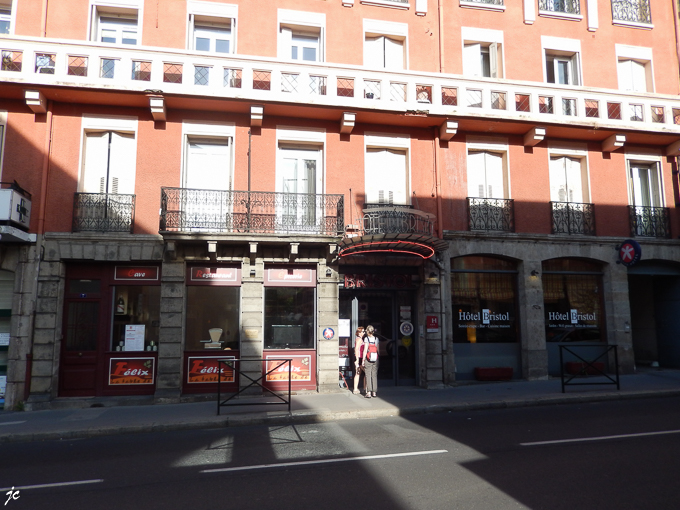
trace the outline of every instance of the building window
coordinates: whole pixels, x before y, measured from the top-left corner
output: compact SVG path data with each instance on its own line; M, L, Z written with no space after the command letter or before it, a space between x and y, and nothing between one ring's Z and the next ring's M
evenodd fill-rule
M0 35L6 34L10 34L12 31L12 0L0 0Z
M650 24L652 24L650 3L649 0L612 0L611 4L612 10L612 17L613 21Z
M267 286L265 292L264 349L311 349L315 348L314 339L315 312L314 308L315 298L315 287L278 287Z
M398 148L376 147L367 147L365 158L365 204L404 205L410 205L409 186L408 152L404 149Z
M545 11L553 13L559 13L576 15L580 15L580 0L539 0L539 11Z
M186 289L187 293L186 302L186 336L185 351L226 350L239 350L240 298L240 286L222 286L188 285ZM216 340L211 337L215 336Z
M229 190L231 186L231 151L229 138L210 138L198 136L187 136L185 149L186 157L186 162L183 183L183 187L190 189L217 190Z
M215 23L203 22L195 19L193 27L193 50L215 53L222 53L227 54L232 53L231 34L231 22L221 23Z
M559 52L552 50L547 50L545 55L546 75L546 79L547 83L552 83L566 85L581 85L579 69L579 57L578 53L573 53Z
M278 58L283 59L304 62L321 62L325 61L324 50L325 14L302 11L295 11L283 9L278 9Z
M372 69L387 69L400 70L405 69L405 64L404 41L395 37L382 35L371 35L367 34L365 38L364 49L364 65Z
M661 180L658 163L653 163L635 162L629 161L629 189L631 205L643 207L663 207L663 197Z
M499 153L484 151L472 151L468 153L467 167L468 187L468 197L494 199L502 199L507 198L507 182L505 168L505 158L503 153Z
M495 78L502 77L502 67L500 64L500 56L501 44L497 43L469 43L466 41L464 45L463 56L464 75L467 77L490 77Z
M467 256L451 259L451 297L453 316L453 341L457 343L483 344L496 343L514 343L518 341L517 328L517 313L516 294L517 272L515 263L498 258L483 256Z
M556 202L566 202L583 203L588 201L587 177L583 159L566 156L552 156L550 159L550 187L551 201Z
M78 189L79 193L112 194L134 194L135 180L136 145L134 133L107 130L103 131L88 131L84 133L83 164Z
M128 14L118 14L103 12L96 10L94 26L96 26L95 33L95 40L101 42L122 45L138 45L138 26L136 12L134 15Z

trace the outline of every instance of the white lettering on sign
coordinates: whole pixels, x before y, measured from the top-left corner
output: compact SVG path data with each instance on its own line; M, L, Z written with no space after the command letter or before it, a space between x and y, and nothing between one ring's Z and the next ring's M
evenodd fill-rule
M583 321L596 321L597 317L595 313L578 313L578 309L571 309L569 313L551 312L548 313L548 317L549 321L557 321L555 322L564 321L568 321L572 324L577 324Z
M484 324L489 324L493 321L509 321L510 317L509 312L503 313L494 313L487 309L483 309L481 313L475 313L459 311L459 321L480 321Z

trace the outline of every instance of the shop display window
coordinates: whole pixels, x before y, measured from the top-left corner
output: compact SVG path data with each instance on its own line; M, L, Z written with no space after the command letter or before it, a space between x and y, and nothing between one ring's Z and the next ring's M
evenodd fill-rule
M187 286L186 339L185 350L189 351L224 350L239 350L240 287L230 286Z
M517 278L515 265L512 261L480 256L459 257L452 260L451 284L454 330L454 342L465 343L513 343L518 341L517 326L516 282Z
M266 349L314 349L314 309L315 289L311 287L300 288L296 287L266 287L265 292L265 326L264 333Z
M586 261L575 259L557 259L543 262L543 273L542 277L546 328L546 342L597 342L602 341L606 338L602 333L602 299L602 277L599 265Z
M115 286L113 294L113 312L111 347L111 351L157 351L158 347L160 324L160 300L161 286L143 286L135 285L133 286Z

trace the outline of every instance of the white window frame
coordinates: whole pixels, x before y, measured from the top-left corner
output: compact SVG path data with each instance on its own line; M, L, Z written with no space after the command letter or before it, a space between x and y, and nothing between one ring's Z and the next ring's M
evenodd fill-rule
M187 0L187 21L188 19L187 32L186 47L191 50L195 50L195 27L214 25L216 28L223 27L229 24L230 28L230 50L228 54L237 54L238 5L232 4L224 4L195 0ZM219 55L223 53L215 53Z
M364 136L364 189L365 197L368 197L368 187L366 179L368 174L367 161L367 154L369 149L390 149L405 152L405 162L406 166L405 171L406 175L405 204L399 204L395 203L394 205L411 205L412 201L411 146L411 140L409 136L403 136L394 134L367 132ZM367 200L366 203L374 203Z
M475 74L476 69L466 69L466 60L465 55L466 49L473 47L479 51L480 64L481 62L481 53L484 53L484 47L489 54L490 66L490 78L501 78L505 76L504 69L503 49L504 45L503 31L495 30L466 27L462 27L461 32L464 55L463 62L463 74L466 76L475 76L484 77L483 74Z
M476 2L473 0L460 0L458 5L462 8L467 8L488 10L499 11L506 11L505 2L501 5L488 4L484 3ZM514 1L510 0L508 1ZM536 1L532 0L530 1Z
M298 127L286 126L277 126L276 131L276 166L277 164L275 192L283 192L280 176L281 153L280 150L282 146L285 148L314 148L320 151L321 170L317 172L315 189L317 194L324 194L326 186L326 130L321 128L316 128L302 129Z
M8 112L0 109L0 180L2 180L3 172L4 152L5 142L7 130L7 120Z
M550 83L548 80L548 59L551 58L554 66L555 80L554 85L560 85L557 81L557 62L569 61L570 83L566 84L568 86L582 86L584 82L581 63L581 47L580 40L553 37L549 36L542 36L541 39L543 74L545 83Z
M480 152L486 152L498 154L502 155L504 188L504 195L503 199L512 199L511 189L510 166L509 142L507 138L499 137L484 137L468 136L466 139L466 195L469 190L468 179L468 174L470 167L468 163L468 157L471 153Z
M18 0L0 0L0 10L9 11L9 14L0 14L0 18L4 19L4 20L9 22L9 30L7 35L14 35L15 31L16 17L16 13Z
M87 135L88 132L101 131L114 131L118 132L129 133L134 136L134 158L131 158L134 166L130 171L130 175L135 176L135 182L131 187L134 191L136 184L136 174L138 134L138 118L125 116L101 116L83 115L81 118L79 167L77 185L77 190L80 191L84 181L85 163L84 159L85 153L84 149Z
M635 197L634 190L632 186L632 182L631 165L642 165L655 166L658 180L658 190L660 204L650 206L652 207L666 207L665 191L665 187L663 175L663 157L655 155L635 153L626 153L626 166L625 164L626 179L628 191L629 205L635 206Z
M407 0L399 1L401 0L360 0L360 4L374 6L391 8L403 10L408 10L410 7L410 2ZM415 1L418 2L418 0Z
M404 23L390 22L379 20L363 19L363 44L364 48L363 52L364 66L366 65L366 39L369 37L379 37L383 36L391 39L398 40L403 42L403 69L393 69L397 71L409 69L408 24ZM386 69L390 69L388 66Z
M549 165L552 158L562 157L566 157L580 160L581 168L581 192L583 203L590 203L591 199L590 194L591 189L587 146L584 144L562 144L564 145L550 146L548 149L548 159Z
M282 9L277 9L277 50L278 58L284 60L293 60L291 56L292 38L295 35L314 35L318 37L317 56L316 61L303 61L301 52L295 61L302 62L326 62L326 46L325 42L326 26L326 14L320 13Z
M187 179L188 165L188 148L189 144L192 139L203 140L227 140L231 148L230 155L230 164L229 189L233 189L235 161L235 123L206 122L190 121L184 121L182 124L182 138L181 153L182 169L180 177L180 187L184 187Z
M615 44L618 82L619 90L632 90L627 88L623 88L622 78L619 67L619 63L625 61L635 61L645 66L646 90L641 92L646 92L653 93L655 89L653 63L653 48L645 47L624 45L620 44Z
M90 0L89 7L90 16L88 22L88 31L91 41L101 44L113 44L111 43L101 43L100 38L100 17L127 19L136 19L137 44L134 46L141 46L142 42L143 12L143 0ZM131 46L116 42L115 46Z

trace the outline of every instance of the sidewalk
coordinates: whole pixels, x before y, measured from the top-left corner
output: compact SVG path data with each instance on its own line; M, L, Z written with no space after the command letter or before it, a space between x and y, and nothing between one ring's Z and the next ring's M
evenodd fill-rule
M567 386L563 395L560 380L479 383L429 390L411 387L396 387L379 389L379 398L367 399L345 390L336 393L292 395L290 414L286 405L277 405L222 407L218 417L216 401L162 405L103 407L24 412L0 411L0 443L78 438L131 433L229 427L243 425L304 423L353 419L368 419L389 416L442 412L587 402L668 396L680 396L680 370L649 370L632 375L620 376L620 392L615 385L597 386ZM251 398L240 402L263 402L263 398Z

